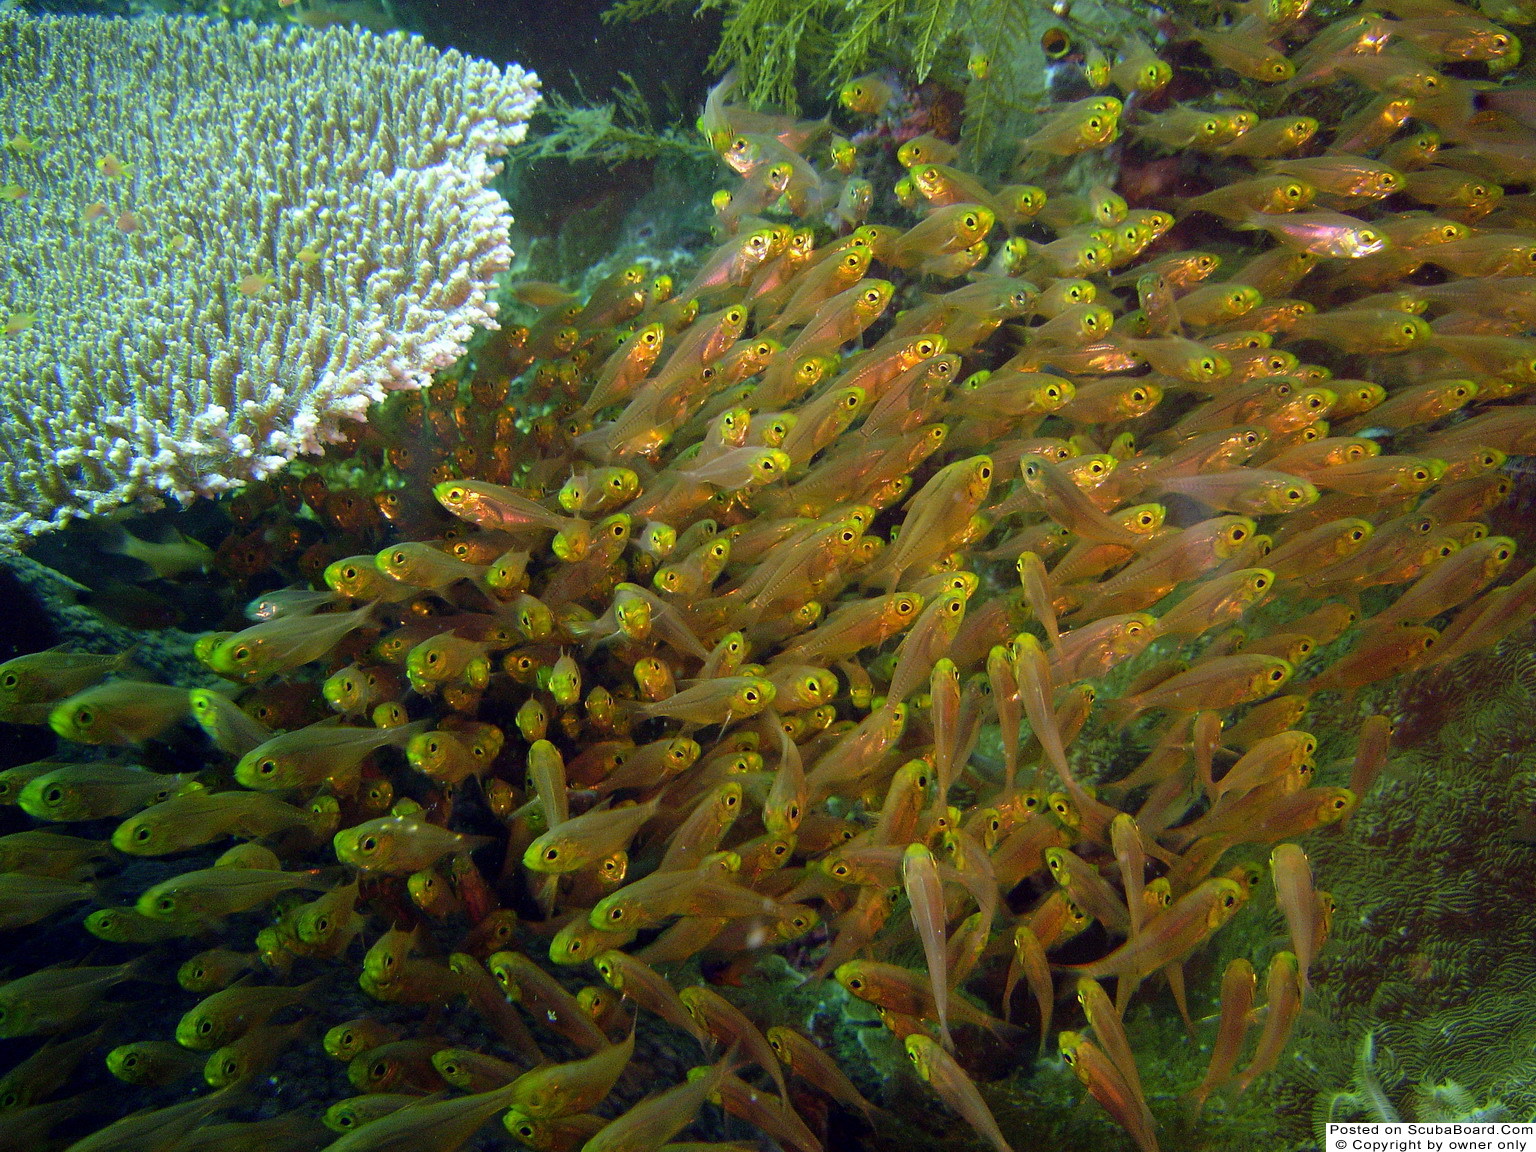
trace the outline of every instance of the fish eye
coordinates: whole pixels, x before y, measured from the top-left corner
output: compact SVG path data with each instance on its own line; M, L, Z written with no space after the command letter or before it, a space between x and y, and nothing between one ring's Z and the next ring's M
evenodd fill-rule
M63 792L61 788L56 785L51 787L45 792L44 797L45 802L51 805L56 804L62 800L63 796Z
M1087 122L1087 126L1090 130L1095 132L1099 131L1102 127L1103 122L1101 118L1095 116L1089 118Z
M9 688L14 688L19 682L20 678L13 672L4 674L3 680L0 680L4 687Z
M274 759L268 758L259 762L257 766L258 773L264 776L269 776L275 773L278 767L277 763Z
M982 465L978 470L978 475L980 479L986 480L991 478L992 470L990 465Z
M1236 897L1230 893L1224 895L1222 903L1224 908L1231 908L1236 902Z
M199 1021L197 1028L199 1034L206 1035L212 1032L213 1028L213 1024L211 1020L205 1018Z
M1273 668L1269 674L1269 679L1273 682L1277 683L1281 681L1285 678L1285 670L1281 668Z
M146 842L152 838L152 830L148 827L141 825L134 830L134 841L141 843Z
M358 843L359 850L365 853L370 853L376 850L378 846L378 838L372 835L368 835L361 839Z

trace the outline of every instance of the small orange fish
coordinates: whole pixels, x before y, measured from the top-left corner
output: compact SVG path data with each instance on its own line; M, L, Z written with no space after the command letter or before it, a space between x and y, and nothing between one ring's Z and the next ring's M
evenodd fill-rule
M1143 1125L1150 1131L1155 1125L1152 1116L1145 1103L1144 1091L1130 1042L1124 1030L1119 1013L1097 980L1081 976L1077 983L1077 999L1102 1051L1124 1079L1133 1099L1138 1102Z
M1058 1036L1058 1046L1062 1056L1078 1078L1111 1117L1130 1134L1141 1152L1159 1152L1154 1130L1146 1119L1144 1103L1131 1088L1113 1062L1094 1044L1076 1032L1065 1030Z
M1229 1083L1240 1055L1250 1022L1250 1017L1256 995L1256 975L1250 962L1240 957L1229 962L1223 974L1217 1031L1206 1072L1200 1084L1187 1098L1192 1116L1198 1117L1211 1093Z
M837 1062L810 1039L795 1029L784 1026L773 1026L766 1031L767 1040L781 1061L793 1072L833 1099L870 1117L877 1110L860 1092L839 1066Z
M904 854L902 870L904 887L908 896L911 916L924 950L941 1038L948 1049L953 1050L954 1042L949 1030L948 1007L950 979L946 959L947 928L943 892L937 865L930 850L923 843L908 844Z
M1068 970L1096 979L1111 975L1137 980L1181 958L1207 939L1233 916L1245 900L1240 885L1226 878L1207 879L1178 900L1148 925L1136 939L1130 940L1100 960L1088 963L1064 966Z
M964 1119L999 1152L1012 1152L993 1115L970 1078L940 1045L922 1033L914 1033L905 1037L904 1048L921 1078L932 1086L951 1108Z
M1336 660L1317 676L1300 686L1299 690L1311 694L1321 691L1338 691L1349 701L1365 685L1389 678L1419 666L1427 660L1440 635L1436 629L1421 624L1373 628L1360 635L1351 651Z
M894 98L895 92L892 86L876 75L871 73L850 81L842 86L838 95L840 104L861 116L874 117L882 113Z
M1233 1080L1234 1091L1241 1094L1259 1077L1272 1070L1277 1064L1300 1014L1303 990L1297 958L1292 952L1283 951L1275 954L1271 961L1266 978L1266 1001L1264 1018L1257 1044L1249 1063Z
M1162 708L1177 712L1211 709L1222 710L1258 699L1282 687L1295 671L1287 661L1273 656L1240 654L1207 659L1140 693L1112 702L1111 708L1124 722L1150 708Z
M1316 739L1308 732L1286 730L1255 741L1231 767L1213 785L1211 790L1213 805L1220 807L1224 798L1230 797L1235 800L1260 787L1269 787L1283 782L1288 786L1284 791L1292 791L1306 782L1317 745ZM1305 766L1308 770L1304 774L1297 771Z
M95 166L102 175L109 179L120 179L132 173L134 167L111 152L95 160Z
M1036 132L1019 143L1022 150L1038 151L1060 156L1070 156L1105 146L1118 136L1118 119L1123 107L1119 100L1106 96L1092 96L1062 107L1050 115ZM1167 66L1153 58L1153 65Z
M249 273L241 278L236 284L236 288L239 293L247 298L255 296L276 283L276 278L269 273Z
M1350 790L1358 796L1364 797L1387 766L1393 732L1393 725L1390 717L1378 713L1368 716L1361 724L1356 743L1356 752L1351 771Z
M1371 619L1372 629L1400 623L1425 621L1461 605L1499 577L1515 552L1516 544L1512 537L1494 536L1474 542L1435 566L1406 589L1391 606Z
M1314 890L1311 869L1305 852L1297 844L1281 843L1270 852L1270 869L1275 891L1276 902L1285 920L1296 962L1300 994L1304 997L1309 987L1308 972L1314 957L1313 946L1319 935L1317 898Z

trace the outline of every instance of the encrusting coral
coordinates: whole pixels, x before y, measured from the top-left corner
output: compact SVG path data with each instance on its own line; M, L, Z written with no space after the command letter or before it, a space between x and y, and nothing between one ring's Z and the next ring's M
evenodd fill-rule
M1342 833L1320 839L1312 852L1319 868L1335 878L1334 895L1353 913L1338 925L1339 948L1321 961L1319 1010L1333 1027L1302 1043L1278 1089L1299 1104L1316 1093L1320 1120L1432 1120L1523 1119L1536 1113L1532 1052L1536 1003L1536 894L1532 882L1532 813L1536 811L1536 767L1526 729L1536 670L1528 635L1498 650L1416 676L1404 689L1397 707L1404 716L1386 778Z
M488 185L500 168L494 159L522 138L537 97L536 76L432 49L418 38L333 27L318 33L201 19L32 17L0 14L0 126L9 144L0 154L0 259L4 260L6 320L0 355L0 538L7 542L125 503L217 493L276 470L300 453L319 451L388 390L419 387L461 354L474 327L493 323L492 279L510 261L508 206Z

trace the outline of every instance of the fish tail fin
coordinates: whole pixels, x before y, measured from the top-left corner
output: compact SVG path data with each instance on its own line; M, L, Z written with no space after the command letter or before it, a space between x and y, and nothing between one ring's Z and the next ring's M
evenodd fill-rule
M1135 719L1144 709L1135 697L1123 697L1107 702L1104 706L1108 721L1113 727L1123 727Z
M1027 1030L997 1017L987 1015L979 1021L995 1038L1002 1042L1017 1045L1022 1043L1029 1036ZM944 1031L947 1038L947 1028Z
M1182 1096L1182 1103L1185 1117L1188 1123L1193 1124L1199 1119L1208 1097L1208 1092L1203 1084L1196 1089Z
M1117 1015L1123 1019L1134 991L1139 982L1128 974L1120 976L1117 981L1115 1005Z

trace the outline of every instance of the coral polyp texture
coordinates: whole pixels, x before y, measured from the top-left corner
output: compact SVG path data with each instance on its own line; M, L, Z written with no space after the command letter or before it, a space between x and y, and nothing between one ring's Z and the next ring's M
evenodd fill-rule
M389 390L418 387L461 354L474 326L494 326L491 279L510 262L508 205L489 185L538 100L536 75L434 49L419 38L334 27L319 33L191 19L32 18L10 12L0 19L0 259L0 309L0 543L124 504L219 492L271 473L300 453L315 452Z

